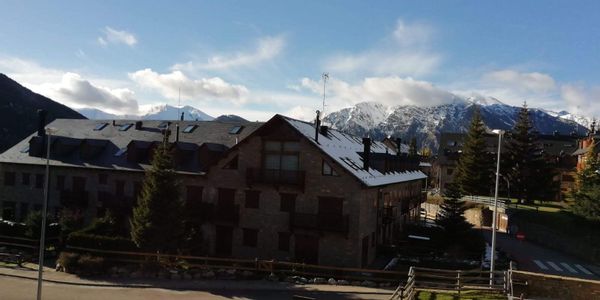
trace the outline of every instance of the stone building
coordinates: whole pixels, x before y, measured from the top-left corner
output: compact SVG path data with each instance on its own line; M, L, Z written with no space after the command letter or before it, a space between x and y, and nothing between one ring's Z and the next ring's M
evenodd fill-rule
M207 255L273 259L353 267L367 266L374 260L378 246L392 244L399 238L404 225L418 219L425 175L418 170L418 163L406 157L406 153L392 151L382 143L352 136L329 128L277 115L265 123L238 124L214 122L181 121L177 122L144 121L140 123L126 121L56 120L50 126L59 130L51 142L51 182L50 205L57 213L62 205L76 203L83 208L88 219L116 206L130 207L134 204L155 145L161 141L165 130L169 130L177 170L183 184L185 201L199 201L206 212L202 215L204 244ZM38 208L41 204L45 158L43 154L43 126L39 132L0 155L0 201L4 217L21 218L26 210Z

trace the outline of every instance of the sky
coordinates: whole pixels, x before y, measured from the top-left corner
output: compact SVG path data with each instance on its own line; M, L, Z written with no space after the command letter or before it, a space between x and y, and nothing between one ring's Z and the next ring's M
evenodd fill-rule
M277 113L304 119L313 119L316 109L323 110L323 73L329 74L325 87L327 113L365 101L376 101L388 106L405 105L425 106L450 103L458 98L477 97L493 97L507 104L519 106L526 101L528 106L557 111L564 110L590 117L600 117L600 1L312 1L45 1L3 0L0 12L0 71L32 90L74 108L91 107L118 114L139 114L153 104L190 105L211 115L236 114L251 120L266 120Z

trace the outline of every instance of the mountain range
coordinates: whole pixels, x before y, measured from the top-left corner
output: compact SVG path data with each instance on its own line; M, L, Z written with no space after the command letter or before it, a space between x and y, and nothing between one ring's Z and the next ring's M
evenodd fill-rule
M77 109L78 112L90 119L117 119L162 120L179 120L182 112L185 120L193 120L208 121L216 119L200 110L190 106L177 107L166 104L160 104L149 107L142 115L129 115L125 114L123 115L113 114L94 108L85 108Z
M68 107L31 91L5 75L0 73L0 153L4 151L37 130L38 120L37 109L43 109L47 111L46 124L57 118L63 118L82 119L86 117Z
M485 125L490 129L499 129L508 130L512 129L517 120L518 112L520 108L508 105L492 97L471 97L469 98L455 98L452 103L425 107L410 105L405 105L389 107L375 102L364 102L330 113L324 118L324 122L337 129L359 136L369 136L376 139L382 139L387 136L395 136L406 140L416 136L419 145L434 150L438 149L438 141L441 132L467 132L475 106L479 107ZM566 112L554 112L530 107L530 115L535 129L542 134L552 134L556 132L562 134L585 134L590 120L580 117L576 117Z

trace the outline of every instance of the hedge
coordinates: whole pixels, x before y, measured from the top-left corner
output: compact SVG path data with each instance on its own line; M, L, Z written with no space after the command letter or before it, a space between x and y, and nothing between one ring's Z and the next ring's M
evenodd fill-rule
M67 241L67 246L74 247L88 248L105 250L122 251L131 251L138 250L134 242L127 238L116 236L105 236L90 234L79 232L74 232L69 235Z

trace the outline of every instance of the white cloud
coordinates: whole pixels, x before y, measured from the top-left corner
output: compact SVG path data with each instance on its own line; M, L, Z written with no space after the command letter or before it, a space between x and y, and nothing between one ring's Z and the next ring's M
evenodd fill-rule
M218 54L211 57L204 63L198 63L191 61L181 64L175 64L172 68L172 70L185 70L189 71L198 70L222 70L241 67L253 66L276 57L282 52L285 47L286 42L284 36L274 36L276 37L267 36L258 40L256 48L249 52L240 52L233 54Z
M528 73L515 71L515 70L506 69L503 70L491 72L484 74L483 79L484 83L495 86L517 89L528 92L543 93L550 92L556 89L556 84L554 79L550 75L537 72L532 72Z
M449 103L456 99L453 94L443 89L437 87L429 82L416 80L411 78L401 78L397 76L389 76L387 77L369 77L356 84L352 84L338 79L331 78L327 86L327 102L329 107L326 111L330 111L365 101L373 101L381 103L388 106L407 105L428 106ZM318 82L304 77L301 82L302 86L316 94L322 94L322 82Z
M100 45L105 46L112 44L123 44L127 45L131 47L137 44L137 38L131 33L124 30L117 30L107 26L102 30L103 36L98 37L97 40Z
M598 86L587 88L582 84L566 84L561 87L561 96L571 113L576 113L590 117L596 117L600 116L600 105L598 105L598 99L600 99L600 86Z
M333 73L359 72L368 74L388 76L392 75L409 76L416 76L428 74L434 71L439 65L441 61L441 55L428 49L430 40L433 33L433 29L427 25L418 23L408 24L401 20L398 20L394 31L390 34L379 44L371 48L358 53L347 54L341 53L328 58L325 63L325 69Z
M148 68L128 74L130 78L141 86L156 90L165 97L172 99L177 99L181 91L181 97L198 101L206 102L217 99L229 101L237 105L245 103L248 90L245 86L232 84L225 81L218 77L194 79L189 78L180 71L173 71L170 73L160 74Z

